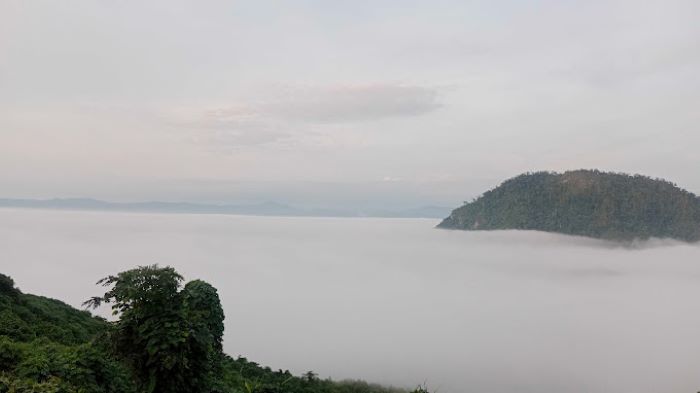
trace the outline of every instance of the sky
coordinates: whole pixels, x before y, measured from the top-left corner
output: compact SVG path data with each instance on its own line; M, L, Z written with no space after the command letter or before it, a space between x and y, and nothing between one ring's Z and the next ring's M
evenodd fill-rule
M700 4L696 1L342 1L217 1L0 0L0 198L92 197L114 201L148 200L239 203L269 200L313 207L456 205L511 177L526 171L594 168L663 177L699 194L700 94Z

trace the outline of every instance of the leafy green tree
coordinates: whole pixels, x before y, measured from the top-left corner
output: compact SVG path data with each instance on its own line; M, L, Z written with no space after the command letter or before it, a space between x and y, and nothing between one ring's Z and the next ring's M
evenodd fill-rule
M203 281L193 281L180 290L183 278L171 267L162 268L154 265L129 270L103 279L97 283L112 288L102 296L90 299L85 305L96 307L104 303L110 303L114 314L120 316L110 336L115 352L130 365L142 390L149 393L207 392L211 390L212 380L211 375L221 358L221 345L224 315L215 289Z
M224 314L217 291L212 285L200 280L195 280L187 283L181 292L185 316L190 332L187 342L190 368L187 376L192 382L208 387L213 386L221 368L220 366L222 354L222 341L224 329Z

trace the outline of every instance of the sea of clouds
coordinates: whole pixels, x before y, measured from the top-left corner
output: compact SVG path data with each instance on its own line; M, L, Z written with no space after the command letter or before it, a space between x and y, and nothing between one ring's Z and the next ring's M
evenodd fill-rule
M247 217L215 215L109 213L0 209L0 272L11 275L23 291L58 298L74 306L105 289L94 285L100 277L137 266L156 263L173 266L188 279L202 278L218 288L226 314L225 351L234 356L241 355L262 364L299 373L309 370L334 379L355 378L408 387L425 382L441 392L692 392L700 390L700 247L661 239L624 245L531 231L463 232L434 229L435 221L415 219L359 219Z

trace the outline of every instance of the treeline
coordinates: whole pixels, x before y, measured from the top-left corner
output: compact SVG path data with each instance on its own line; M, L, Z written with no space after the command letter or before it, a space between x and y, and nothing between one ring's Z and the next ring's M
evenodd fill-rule
M537 230L615 240L647 239L651 237L696 241L700 240L700 198L670 182L639 175L630 175L592 170L579 170L562 173L546 172L527 173L505 181L497 187L456 209L438 227L473 230L516 229Z
M0 274L0 393L185 393L408 393L403 389L386 387L361 381L335 381L320 378L311 371L299 377L282 370L274 371L243 358L234 359L222 352L222 344L224 315L216 289L204 281L196 280L183 284L183 278L170 267L162 268L154 265L138 268L107 277L99 282L107 288L107 292L86 302L90 307L109 303L118 319L113 323L93 316L88 312L77 310L57 300L21 293L10 277ZM420 387L413 391L427 393L426 389Z
M234 359L227 356L224 361L222 374L225 379L225 386L243 386L246 393L251 392L282 393L286 392L331 393L407 393L406 389L388 387L359 380L334 381L329 379L320 379L317 374L310 371L299 377L293 375L287 370L280 370L274 371L267 367L263 367L242 357ZM428 393L424 387L415 388L412 393Z

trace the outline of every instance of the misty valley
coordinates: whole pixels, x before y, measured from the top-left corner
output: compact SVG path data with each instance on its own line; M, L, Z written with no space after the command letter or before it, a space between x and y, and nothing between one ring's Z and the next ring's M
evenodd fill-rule
M424 385L435 391L469 392L694 391L700 366L700 313L695 312L694 302L700 295L700 247L695 243L654 239L624 244L592 239L530 231L455 231L435 229L436 219L246 217L242 216L0 209L0 247L3 251L1 272L12 277L22 292L56 298L78 309L87 298L105 293L102 287L93 285L99 278L145 265L173 266L187 281L201 279L217 289L226 318L222 350L234 359L242 356L263 366L289 371L300 378L308 372L337 381L358 379L408 389ZM109 306L96 309L97 314L113 320Z

